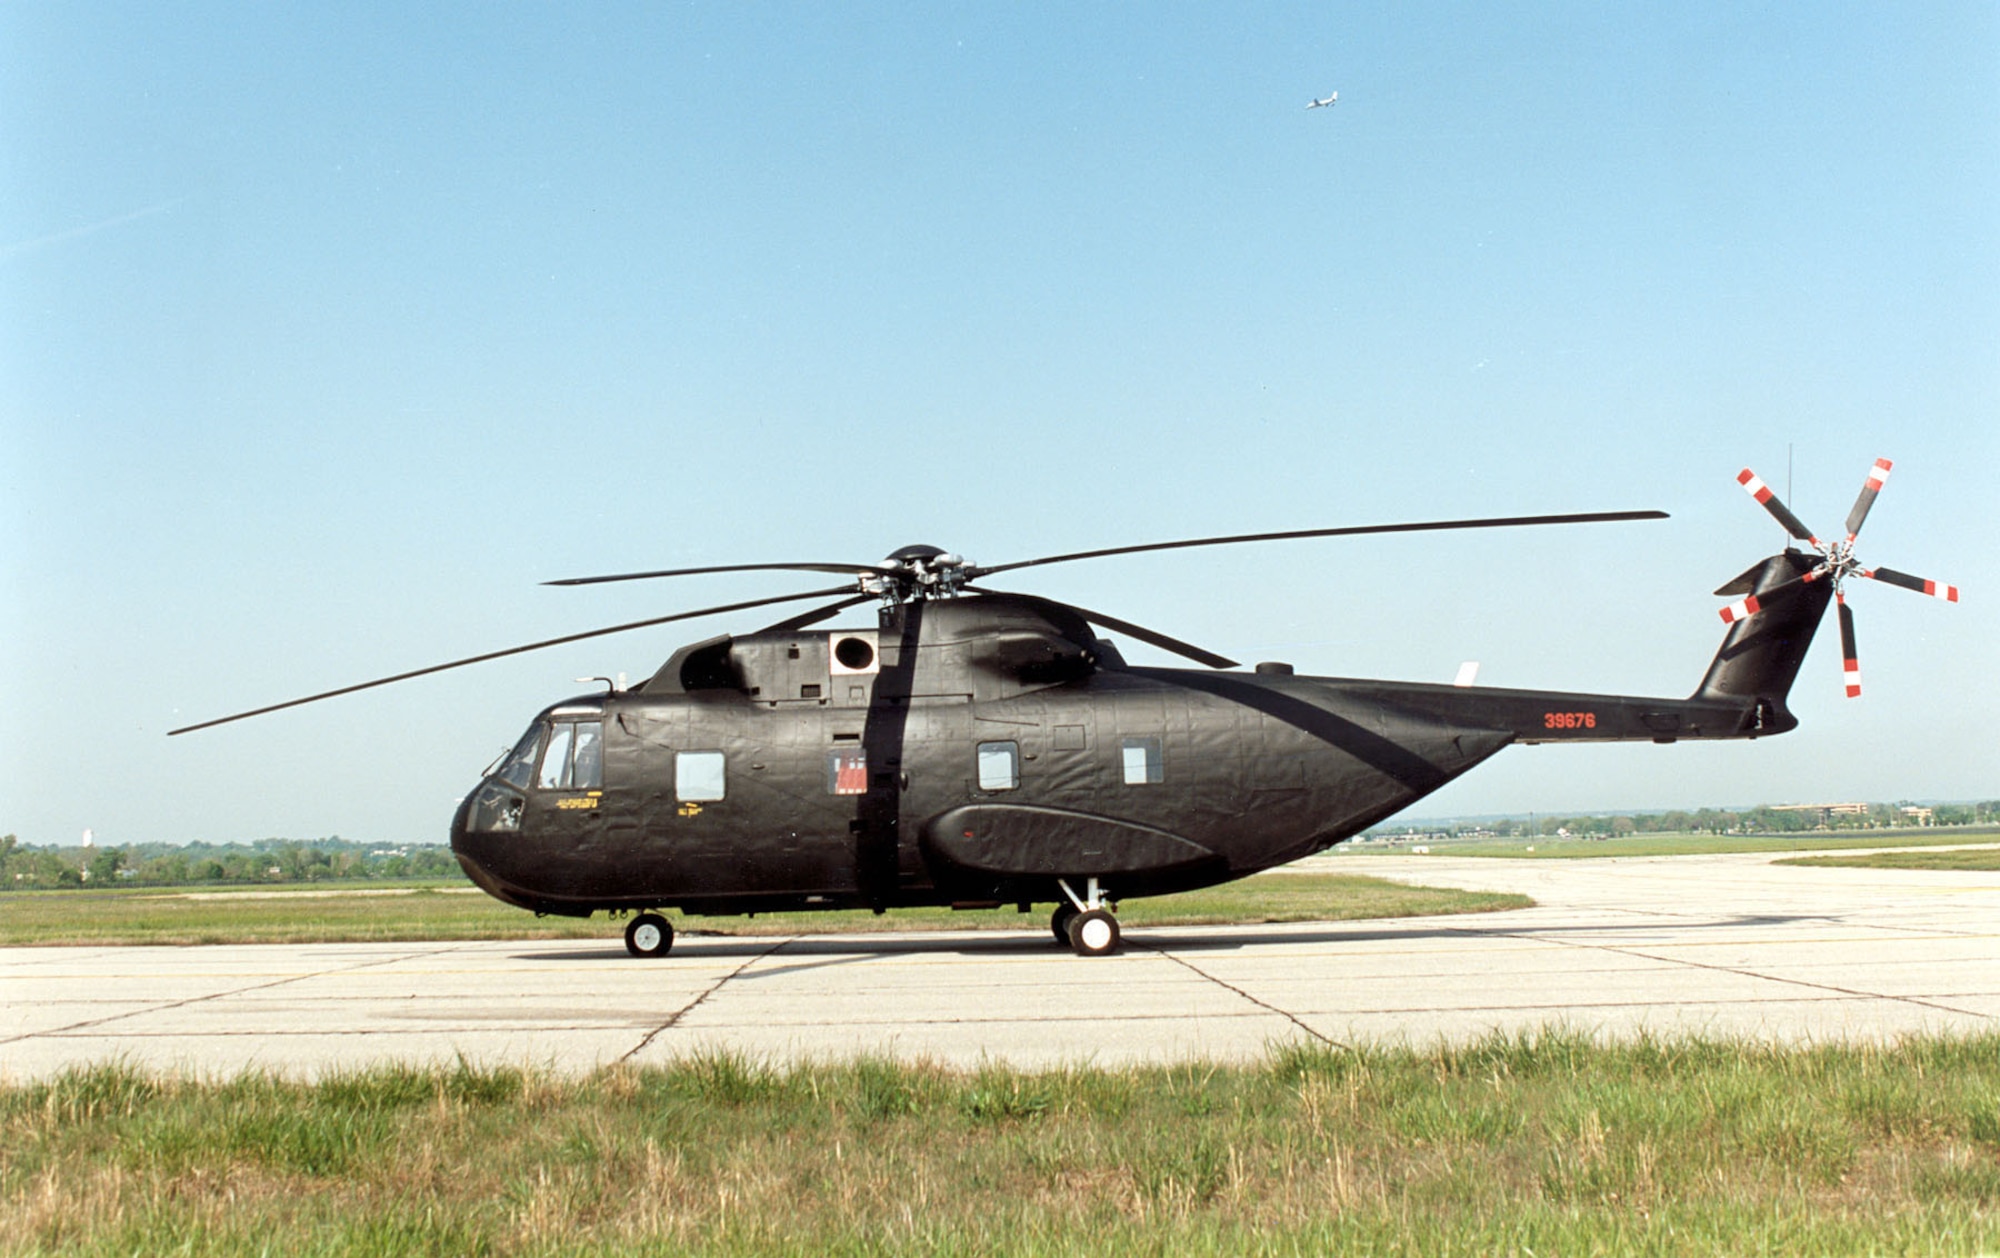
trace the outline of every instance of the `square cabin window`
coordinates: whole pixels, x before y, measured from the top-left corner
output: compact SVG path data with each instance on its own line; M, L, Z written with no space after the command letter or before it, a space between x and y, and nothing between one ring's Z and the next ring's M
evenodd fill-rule
M691 751L677 753L675 764L676 799L685 802L705 802L722 800L725 796L725 756L721 751Z
M1125 738L1122 742L1123 780L1127 785L1158 784L1164 781L1162 743L1158 737Z
M1014 741L981 742L977 747L977 772L979 789L986 791L1000 791L1016 789L1019 784L1019 754L1018 743Z

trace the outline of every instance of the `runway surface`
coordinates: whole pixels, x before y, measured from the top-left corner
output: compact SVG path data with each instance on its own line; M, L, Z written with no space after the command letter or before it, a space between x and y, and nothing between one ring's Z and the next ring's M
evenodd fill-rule
M971 1066L990 1059L1024 1066L1252 1057L1291 1042L1424 1042L1557 1025L1613 1036L1640 1032L1742 1034L1788 1041L1880 1039L1917 1031L1992 1030L2000 1019L2000 874L1781 867L1764 855L1541 861L1432 857L1320 857L1300 867L1533 895L1538 907L1506 913L1309 925L1133 929L1119 956L1083 960L1055 947L1038 914L1020 932L682 938L666 960L633 960L608 926L605 942L0 948L0 1077L24 1080L104 1058L212 1075L254 1066L309 1076L387 1061L505 1063L574 1071L617 1062L654 1063L721 1047L768 1059L890 1054Z

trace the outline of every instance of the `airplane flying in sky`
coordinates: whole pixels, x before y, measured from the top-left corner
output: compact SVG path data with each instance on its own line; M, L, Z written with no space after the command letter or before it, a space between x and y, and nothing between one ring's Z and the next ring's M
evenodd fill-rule
M1327 97L1313 100L1306 106L1307 110L1336 104L1338 99L1338 92L1332 92Z

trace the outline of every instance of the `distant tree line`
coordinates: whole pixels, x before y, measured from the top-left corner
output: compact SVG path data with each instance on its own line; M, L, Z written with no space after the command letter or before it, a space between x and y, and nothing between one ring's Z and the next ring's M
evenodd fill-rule
M1763 805L1739 811L1721 809L1673 810L1655 814L1543 815L1427 826L1389 823L1367 832L1371 838L1388 839L1418 834L1424 837L1541 837L1604 838L1660 834L1796 834L1929 826L1964 826L2000 824L2000 800L1967 804L1937 805L1911 812L1903 805L1871 803L1856 811L1842 811L1846 805L1802 809Z
M249 844L198 842L186 845L155 843L87 848L23 845L12 834L0 836L0 890L67 887L287 884L463 876L450 849L435 844L367 845L333 837L306 842L275 838Z

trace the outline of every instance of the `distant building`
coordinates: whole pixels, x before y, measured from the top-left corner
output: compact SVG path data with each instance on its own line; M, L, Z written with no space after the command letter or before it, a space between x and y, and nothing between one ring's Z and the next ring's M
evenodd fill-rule
M1834 818L1841 816L1870 816L1871 806L1864 802L1850 802L1848 803L1784 805L1773 805L1771 811L1816 814L1818 825L1822 828L1830 827Z

